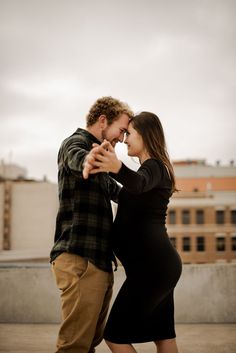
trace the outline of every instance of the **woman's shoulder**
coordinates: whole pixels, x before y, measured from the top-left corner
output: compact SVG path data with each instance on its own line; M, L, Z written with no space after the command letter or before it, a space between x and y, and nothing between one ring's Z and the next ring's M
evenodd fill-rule
M153 175L158 175L162 178L165 174L165 167L164 163L160 160L155 158L148 158L150 159L146 159L141 165L139 169L140 171L145 170L147 170L147 172L152 174Z
M155 173L160 173L162 180L170 181L171 183L170 176L170 175L167 167L162 160L155 158L150 158L146 160L145 159L145 163L144 161L142 165L144 168L145 166L149 168Z
M159 159L155 158L148 158L150 159L146 159L142 164L142 166L150 166L150 167L152 166L156 168L166 168L164 163Z

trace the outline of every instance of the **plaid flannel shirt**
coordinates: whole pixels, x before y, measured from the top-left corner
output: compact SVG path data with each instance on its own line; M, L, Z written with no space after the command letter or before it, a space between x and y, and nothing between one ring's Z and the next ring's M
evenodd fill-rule
M55 242L50 254L51 263L57 256L63 252L67 252L77 254L89 260L102 270L107 271L111 271L114 258L111 245L111 230L113 219L111 204L110 200L117 202L120 186L106 173L99 173L94 175L90 175L88 179L83 179L82 173L84 160L86 156L91 149L93 143L101 144L94 136L87 131L79 128L75 133L63 141L58 154L58 180L59 202L59 208L56 221Z

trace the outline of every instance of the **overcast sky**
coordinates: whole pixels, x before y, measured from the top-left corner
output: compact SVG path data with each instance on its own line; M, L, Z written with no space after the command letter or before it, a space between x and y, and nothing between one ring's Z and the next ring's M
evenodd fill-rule
M58 148L62 140L72 133L76 128L85 126L85 115L90 107L98 97L110 95L127 102L135 112L146 110L156 113L161 119L166 135L169 152L172 160L192 158L206 159L210 163L220 160L227 165L231 159L236 159L236 96L235 92L236 80L235 15L236 1L232 0L121 0L117 1L109 0L90 1L70 0L0 0L0 159L27 167L29 177L41 178L46 174L51 181L56 181L57 168L56 161ZM118 152L121 157L126 153L125 146L118 146Z

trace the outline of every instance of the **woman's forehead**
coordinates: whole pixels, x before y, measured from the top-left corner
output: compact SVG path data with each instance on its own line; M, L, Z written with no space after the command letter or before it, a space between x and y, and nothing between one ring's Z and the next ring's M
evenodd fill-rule
M131 120L128 125L128 130L127 128L128 132L130 130L134 130L133 124Z

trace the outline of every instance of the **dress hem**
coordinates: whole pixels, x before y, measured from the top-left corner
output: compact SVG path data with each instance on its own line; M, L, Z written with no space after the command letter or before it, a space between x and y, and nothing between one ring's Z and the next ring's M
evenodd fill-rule
M176 334L172 334L174 335L163 336L165 335L161 336L160 335L155 337L156 338L150 338L150 337L142 339L135 339L131 340L125 339L124 340L120 339L109 339L108 337L104 337L104 339L112 343L119 344L134 344L145 343L159 341L170 339L172 339L176 338Z

